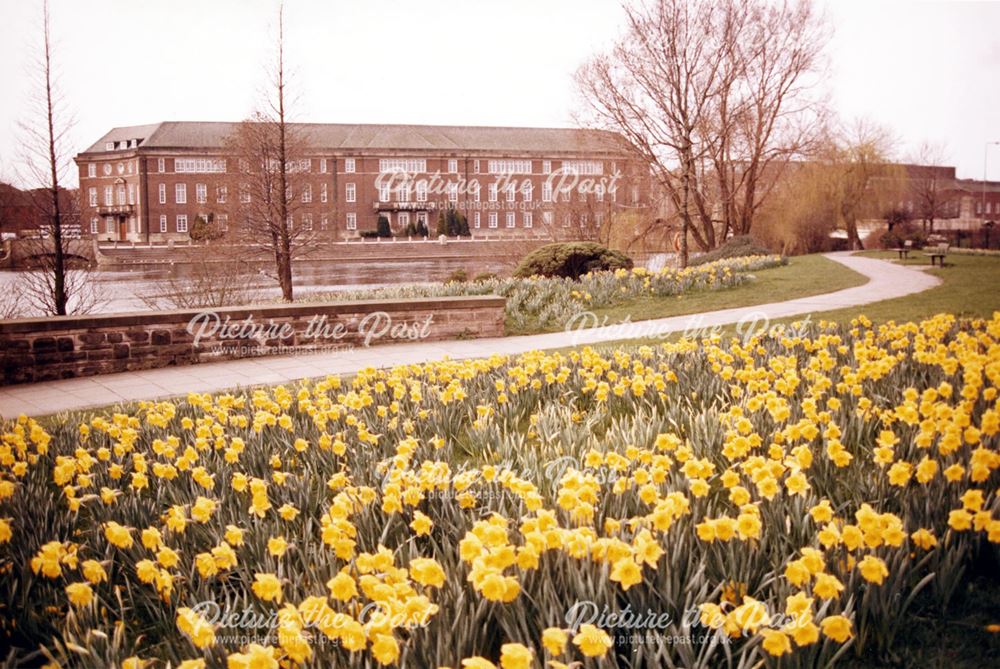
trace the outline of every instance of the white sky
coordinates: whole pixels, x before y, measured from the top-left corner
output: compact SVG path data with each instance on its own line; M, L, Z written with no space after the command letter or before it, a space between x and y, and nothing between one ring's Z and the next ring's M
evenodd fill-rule
M577 101L570 75L589 55L610 43L620 30L622 15L618 0L286 0L287 58L299 99L294 120L324 122L409 123L533 126L571 126ZM60 84L76 120L72 135L74 153L89 146L111 127L169 120L240 120L252 110L266 81L263 67L272 61L275 0L50 0ZM911 0L823 0L836 32L828 50L832 106L845 118L866 117L891 127L899 138L898 155L905 159L924 139L945 144L947 161L958 166L959 177L982 178L985 140L1000 140L1000 2L923 2ZM26 117L33 82L27 71L39 37L40 0L0 0L0 179L16 177L18 120ZM1000 145L989 149L989 177L1000 181Z

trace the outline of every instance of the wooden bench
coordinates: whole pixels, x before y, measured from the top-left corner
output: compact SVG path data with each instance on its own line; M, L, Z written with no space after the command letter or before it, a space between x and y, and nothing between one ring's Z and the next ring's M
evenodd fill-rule
M945 244L942 244L935 247L926 247L924 255L930 257L932 266L933 266L937 263L944 267L944 261L949 249L949 245Z
M907 259L910 251L912 250L913 244L912 240L906 240L901 247L894 249L898 254L900 259Z

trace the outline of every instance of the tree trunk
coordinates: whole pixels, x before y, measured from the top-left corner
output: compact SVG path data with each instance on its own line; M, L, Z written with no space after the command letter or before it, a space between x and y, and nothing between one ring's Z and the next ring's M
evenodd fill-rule
M51 76L51 60L48 7L47 2L44 9L44 46L47 126L49 163L51 180L50 189L52 201L51 218L54 249L53 284L53 304L57 315L67 315L67 301L65 275L65 258L61 226L61 215L59 198L58 161L55 139Z

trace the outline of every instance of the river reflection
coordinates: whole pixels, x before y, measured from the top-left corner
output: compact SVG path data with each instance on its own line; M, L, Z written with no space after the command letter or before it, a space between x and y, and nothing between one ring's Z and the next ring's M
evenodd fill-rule
M473 259L449 258L389 261L298 261L294 267L294 283L297 294L341 291L405 283L443 282L455 271L461 269L470 277L486 272L509 274L513 268L512 262L479 257ZM101 302L99 313L115 313L149 310L141 296L156 294L161 291L164 281L170 277L183 276L190 271L190 265L177 264L173 265L144 265L126 269L100 270L89 273ZM13 291L18 289L17 272L2 271L0 275L0 291ZM279 299L280 292L275 281L262 277L261 295L263 299Z

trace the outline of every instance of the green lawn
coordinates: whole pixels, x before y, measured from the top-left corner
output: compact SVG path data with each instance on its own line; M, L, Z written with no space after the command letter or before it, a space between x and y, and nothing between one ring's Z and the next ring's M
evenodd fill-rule
M826 293L865 284L867 278L819 254L790 257L787 265L755 272L753 280L735 288L710 291L700 291L672 297L634 299L615 306L593 310L602 323L606 317L608 324L620 323L627 319L633 322L732 308L757 305ZM545 330L516 328L508 324L505 332L509 335L533 334L546 331L557 331L559 327Z
M945 267L924 270L942 280L942 284L932 289L907 296L856 307L821 313L813 317L846 322L861 313L876 322L894 321L917 321L945 311L960 316L989 318L1000 306L1000 257L949 254ZM866 251L858 255L889 260L900 264L896 252L876 251ZM901 263L908 265L927 266L929 259L918 252L913 257Z
M928 267L925 271L941 279L942 283L937 287L904 297L877 302L861 306L809 314L811 322L823 320L846 323L859 315L864 315L875 322L895 321L900 322L922 320L944 312L966 317L990 318L994 311L1000 311L1000 257L950 254L945 267L928 268L929 259L918 253L901 264ZM787 267L760 273L761 281L721 294L708 294L693 296L699 298L722 298L718 302L693 311L704 311L772 302L863 284L866 279L841 285L842 275L848 275L848 281L860 275L821 256L792 257ZM681 332L665 338L644 338L603 342L594 346L602 349L633 345L654 345L667 341L675 341L681 337ZM783 279L793 286L772 294L765 275L771 272L789 272ZM794 286L801 279L804 287L817 281L827 280L838 288L795 293ZM727 298L739 291L761 291L752 301L729 303ZM863 251L859 255L899 262L897 253L889 251ZM770 325L783 325L802 320L803 316L773 320ZM719 328L720 334L727 336L735 334L733 325ZM825 266L830 275L824 276L822 266L809 266L818 259L830 264ZM812 270L798 274L793 268L800 267L802 261ZM679 310L676 315L692 312Z

